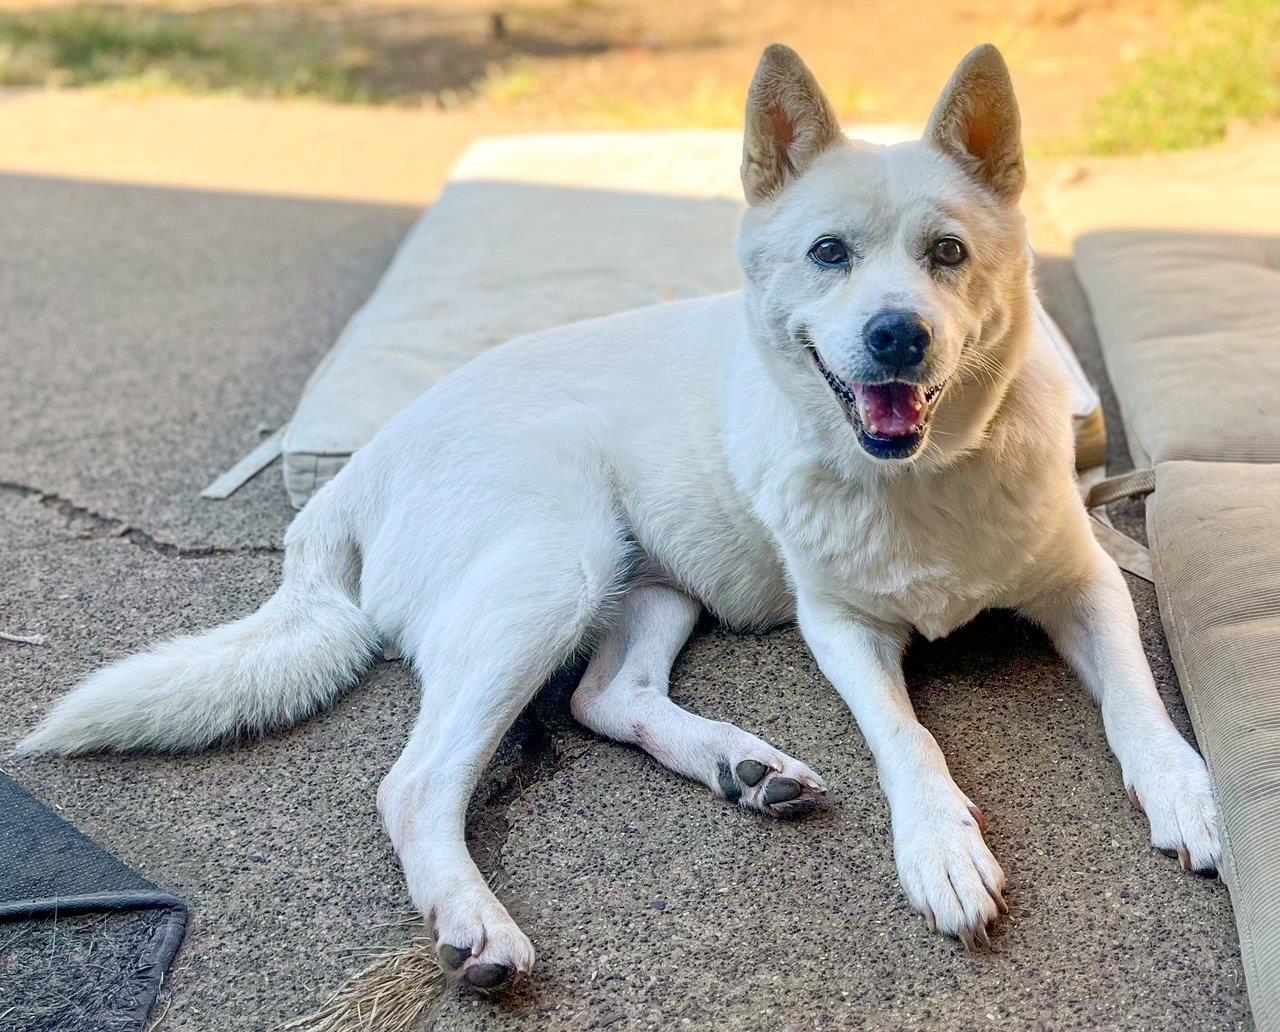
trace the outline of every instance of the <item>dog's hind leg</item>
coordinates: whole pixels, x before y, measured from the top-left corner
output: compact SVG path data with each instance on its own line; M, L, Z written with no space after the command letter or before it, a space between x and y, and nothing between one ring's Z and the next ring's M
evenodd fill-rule
M597 513L595 518L550 527L545 518L528 517L472 559L459 583L434 605L408 652L423 682L423 707L406 748L378 789L378 807L402 865L413 902L434 928L439 959L445 972L478 989L493 990L533 967L533 946L491 890L466 849L464 834L466 807L481 774L505 732L539 687L574 651L591 624L606 618L625 565L625 545L615 523Z
M623 600L620 613L599 646L570 703L575 717L589 728L612 739L640 746L666 767L707 785L718 796L775 816L791 816L811 809L826 791L823 782L810 768L735 725L701 717L681 708L667 696L672 664L693 629L700 605L676 589L659 584L634 587Z

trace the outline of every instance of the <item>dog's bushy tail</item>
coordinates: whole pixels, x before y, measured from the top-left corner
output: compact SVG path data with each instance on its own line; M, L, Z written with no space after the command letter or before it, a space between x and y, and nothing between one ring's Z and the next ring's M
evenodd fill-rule
M17 748L18 754L71 754L104 750L188 751L200 749L220 740L251 736L291 724L330 702L355 680L369 660L377 637L353 596L358 575L358 556L334 492L324 489L308 505L287 533L284 582L274 596L254 614L204 633L176 638L94 673L61 700Z

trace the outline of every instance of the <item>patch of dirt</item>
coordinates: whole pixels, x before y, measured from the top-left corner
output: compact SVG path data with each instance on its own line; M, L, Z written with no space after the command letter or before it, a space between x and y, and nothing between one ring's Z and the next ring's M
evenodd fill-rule
M922 122L947 75L969 47L988 39L1003 48L1015 73L1029 141L1047 141L1075 131L1081 113L1113 85L1122 66L1161 42L1177 10L1177 0L953 0L907 6L896 0L447 0L416 4L395 0L211 3L206 0L162 0L151 6L198 16L218 34L268 44L307 39L337 58L372 99L434 106L478 123L522 121L536 128L737 124L747 83L761 49L775 40L790 43L811 63L846 120ZM60 5L52 0L0 0L0 10L33 11Z

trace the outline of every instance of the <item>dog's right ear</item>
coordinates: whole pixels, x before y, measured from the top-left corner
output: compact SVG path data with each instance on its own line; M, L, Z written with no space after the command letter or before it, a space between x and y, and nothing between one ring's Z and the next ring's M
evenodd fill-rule
M843 137L831 105L812 74L794 50L784 45L774 43L764 51L748 94L741 179L748 204L755 205L774 195L786 182L802 173L820 153Z
M951 156L1003 201L1015 204L1023 190L1026 175L1021 138L1019 111L1009 71L999 51L989 43L974 48L960 63L941 95L930 118L925 135L938 149Z

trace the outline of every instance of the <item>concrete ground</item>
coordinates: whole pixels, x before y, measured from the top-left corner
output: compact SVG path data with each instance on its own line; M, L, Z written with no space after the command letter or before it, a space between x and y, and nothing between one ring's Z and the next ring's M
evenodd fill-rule
M974 955L928 932L896 887L887 813L863 739L792 629L751 637L700 628L675 670L673 696L696 711L739 723L813 765L832 784L831 806L806 821L781 825L735 810L631 749L593 739L568 718L563 684L543 694L513 732L481 789L471 823L478 858L540 950L537 978L499 1004L448 994L431 1013L430 1027L449 1029L1105 1028L1215 1030L1249 1026L1230 900L1222 883L1190 876L1150 847L1144 819L1130 808L1092 704L1037 631L996 614L940 643L912 647L908 676L920 714L949 757L958 783L986 812L991 846L1009 874L1011 911L990 951ZM218 191L63 179L49 166L0 177L6 260L0 268L0 631L48 636L46 646L0 645L0 755L80 675L163 634L196 629L249 612L274 590L289 507L275 469L224 503L201 500L197 490L287 416L307 374L378 277L416 210L403 202L278 196L268 180ZM362 963L362 951L402 941L408 899L374 808L374 789L404 740L415 711L415 687L400 664L382 662L332 711L260 744L188 757L4 762L4 770L149 878L190 901L194 923L158 1010L160 1030L270 1029L310 1009ZM1096 366L1087 308L1033 193L1031 211L1045 301ZM1134 583L1150 655L1178 726L1189 731L1148 586Z

